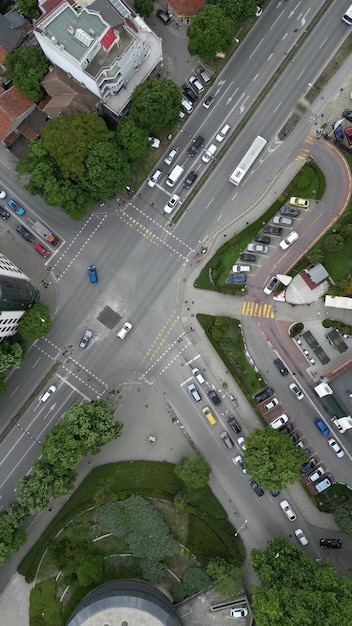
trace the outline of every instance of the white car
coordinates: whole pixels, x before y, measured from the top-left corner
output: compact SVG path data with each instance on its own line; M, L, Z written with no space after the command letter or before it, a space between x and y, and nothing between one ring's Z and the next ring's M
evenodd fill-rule
M192 373L195 378L198 382L198 383L203 384L205 383L205 379L204 378L199 370L200 369L195 368L193 370L192 368Z
M151 143L151 147L156 149L160 147L160 139L157 138L152 136L149 136L148 139Z
M255 252L263 254L266 254L268 251L268 246L263 244L257 243L256 244L250 243L249 245L248 243L247 250L250 252Z
M51 397L56 391L56 386L52 385L51 385L45 393L40 396L40 401L44 403L51 398Z
M286 424L289 420L288 421L288 416L285 414L283 414L277 418L272 422L270 424L271 428L275 429L275 430L280 428Z
M207 150L206 149L202 157L202 161L205 163L209 163L209 162L214 156L217 150L217 146L215 144L211 144Z
M237 439L237 442L240 448L244 451L246 450L246 446L244 437L241 437Z
M176 194L175 194L170 198L169 202L165 205L164 209L164 213L169 214L175 209L180 200L180 196Z
M86 347L88 344L93 335L93 332L89 330L86 330L83 335L80 342L79 347L83 348L87 348Z
M225 125L219 132L216 136L216 141L220 142L221 143L225 138L229 132L230 130L230 126L229 124L225 124Z
M231 608L230 611L230 616L234 618L246 617L248 614L248 609L245 607L239 607L237 608Z
M297 538L303 546L306 546L308 544L308 540L302 530L301 528L295 530L295 534Z
M280 506L282 510L286 516L289 520L290 521L295 521L296 519L296 515L287 500L283 500L280 502Z
M168 154L164 160L164 162L168 165L170 165L174 160L178 153L178 148L173 148Z
M304 395L296 383L291 383L289 386L289 388L294 394L298 400L299 400L303 399Z
M330 438L328 441L328 444L332 449L335 453L338 458L342 458L343 457L345 453L335 440L334 438Z
M279 243L279 246L284 250L291 246L299 237L298 233L295 231L291 231L288 236Z
M123 339L125 338L132 328L132 323L127 321L123 324L123 325L121 329L118 331L117 336L118 338Z
M245 462L242 456L240 454L232 459L234 464L238 466L245 475L247 472Z
M6 194L7 195L5 191L4 190L0 188L0 199L2 199L6 198Z

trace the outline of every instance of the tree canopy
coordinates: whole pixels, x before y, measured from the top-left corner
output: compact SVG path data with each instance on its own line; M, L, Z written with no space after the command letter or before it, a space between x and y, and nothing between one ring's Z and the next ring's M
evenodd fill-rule
M178 119L179 109L182 97L181 90L175 83L168 79L162 79L152 78L147 81L137 86L133 92L131 100L132 100L131 114L137 126L151 133L156 134L167 128Z
M148 140L148 132L138 127L131 117L127 117L121 120L116 130L115 137L117 144L125 153L127 158L132 162L144 156L150 149L150 144Z
M335 568L326 560L319 562L307 557L300 548L289 543L281 537L276 537L269 542L267 548L263 550L254 549L251 553L252 566L260 581L259 585L252 589L252 614L257 626L310 626L314 623L326 626L349 626L351 622L352 606L352 581L339 576Z
M52 325L52 322L48 306L43 303L39 302L34 304L32 308L27 310L25 314L19 322L18 327L23 338L28 339L34 339L44 337L49 331Z
M93 143L86 160L86 171L85 184L89 190L95 189L94 193L94 197L101 198L112 198L127 185L130 174L130 167L125 155L120 152L115 142L105 142L101 141Z
M25 17L27 17L31 19L35 19L39 17L40 17L41 13L38 7L38 0L18 0L18 7Z
M44 92L39 82L44 78L48 70L49 63L45 56L42 52L40 48L32 46L24 45L23 46L7 54L5 61L7 75L18 88L23 95L37 103L44 97Z
M249 18L254 16L256 12L257 6L257 0L236 0L236 3L232 0L214 0L209 3L215 5L222 9L222 10L227 17L231 19L234 24L238 25L243 23Z
M154 8L152 3L148 0L134 0L134 1L133 5L135 10L141 17L146 18L150 17L153 12Z
M206 461L201 455L194 456L184 455L176 465L174 470L176 474L186 485L188 487L192 489L197 489L206 486L208 482L211 469L210 465Z
M336 507L334 514L334 518L336 523L343 532L349 535L352 535L352 506L349 504L343 504Z
M273 491L278 491L284 488L288 485L297 481L299 469L304 463L306 459L305 453L300 449L294 448L291 439L287 436L269 427L264 430L256 429L246 437L246 445L245 458L248 471L263 488Z
M197 55L205 61L209 61L214 58L217 52L227 52L232 44L234 25L233 21L227 16L219 6L209 5L205 5L197 15L192 20L187 32L189 40L188 47L190 55Z

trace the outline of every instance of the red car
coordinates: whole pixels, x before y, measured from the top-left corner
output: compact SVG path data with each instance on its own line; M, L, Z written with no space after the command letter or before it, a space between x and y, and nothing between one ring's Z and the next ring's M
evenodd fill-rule
M346 137L349 147L352 147L352 127L349 127L345 129L345 133Z
M42 256L45 258L47 258L50 254L50 252L40 244L38 242L35 246L35 250Z

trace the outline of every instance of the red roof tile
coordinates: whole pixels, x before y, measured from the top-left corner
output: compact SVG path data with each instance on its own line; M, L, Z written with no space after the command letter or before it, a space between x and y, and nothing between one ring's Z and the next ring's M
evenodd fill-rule
M112 28L109 28L109 29L101 40L101 43L105 50L109 50L113 44L117 37L116 36Z
M33 101L24 96L17 88L18 87L13 86L2 94L1 93L0 100L0 110L9 114L12 118L12 120L15 120L24 113L33 107L34 105Z
M179 16L186 17L197 15L201 9L206 3L206 0L169 0L168 4Z

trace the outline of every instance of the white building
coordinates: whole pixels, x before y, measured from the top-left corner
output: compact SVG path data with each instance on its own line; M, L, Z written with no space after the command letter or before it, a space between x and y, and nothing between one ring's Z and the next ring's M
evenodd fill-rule
M39 290L34 287L30 282L28 277L4 255L0 252L0 341L16 334L19 320L23 317L24 313L39 300L40 295Z
M134 88L145 80L162 65L162 42L150 29L145 22L120 0L64 0L39 0L39 5L42 15L35 23L34 33L44 53L53 65L57 65L99 98L106 108L112 111L115 115L120 116L128 105Z

